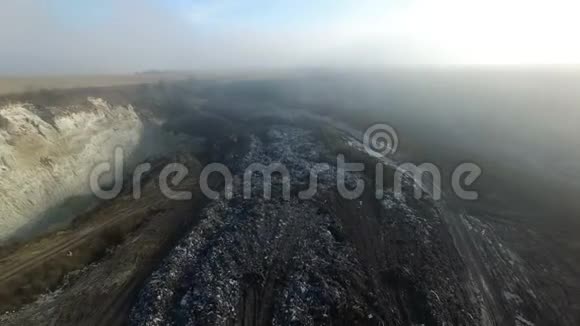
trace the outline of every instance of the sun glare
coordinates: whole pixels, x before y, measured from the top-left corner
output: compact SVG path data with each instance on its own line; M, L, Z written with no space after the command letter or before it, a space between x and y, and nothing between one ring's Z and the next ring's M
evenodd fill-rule
M577 16L580 11L580 2L563 0L549 1L525 1L521 0L501 1L497 0L483 1L470 1L446 0L444 1L417 1L392 14L382 22L382 28L385 33L396 34L402 39L411 40L426 50L435 53L445 61L456 63L481 64L575 64L580 63L580 43L577 35L580 30L580 20Z

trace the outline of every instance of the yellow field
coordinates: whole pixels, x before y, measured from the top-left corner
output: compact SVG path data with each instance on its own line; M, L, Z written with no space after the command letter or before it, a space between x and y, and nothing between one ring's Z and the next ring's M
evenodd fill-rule
M178 80L192 77L193 74L173 72L171 73L152 73L128 75L105 75L83 76L62 76L40 77L7 77L9 78L0 77L0 95L28 92L49 89L66 89L75 88L98 87L154 83L164 80Z

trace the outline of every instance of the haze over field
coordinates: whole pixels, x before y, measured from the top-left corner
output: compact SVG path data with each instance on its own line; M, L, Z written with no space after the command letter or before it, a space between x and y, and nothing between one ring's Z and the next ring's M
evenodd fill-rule
M330 1L283 0L279 1L235 0L131 0L125 1L103 0L74 1L70 0L52 0L46 1L23 0L19 1L3 1L0 5L0 74L65 74L122 73L154 69L165 70L181 70L290 67L327 67L429 64L442 65L471 64L580 64L580 45L576 40L580 24L576 16L580 9L578 2L571 0L502 1L418 0L409 1L351 0Z

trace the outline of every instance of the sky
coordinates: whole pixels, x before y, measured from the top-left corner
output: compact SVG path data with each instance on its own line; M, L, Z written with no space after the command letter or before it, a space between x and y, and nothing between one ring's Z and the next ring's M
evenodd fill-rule
M573 0L273 0L266 1L248 0L0 0L0 75L123 73L150 70L211 70L310 67L340 67L394 65L415 65L580 64L580 42L577 35L580 30L580 2Z

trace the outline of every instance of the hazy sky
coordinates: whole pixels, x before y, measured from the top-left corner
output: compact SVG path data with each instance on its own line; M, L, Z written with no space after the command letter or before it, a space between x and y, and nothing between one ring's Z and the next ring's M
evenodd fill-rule
M0 74L114 73L156 69L213 69L312 66L336 66L402 64L555 64L580 63L580 43L577 36L580 31L580 2L575 0L360 0L134 0L0 0Z

